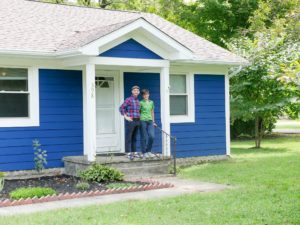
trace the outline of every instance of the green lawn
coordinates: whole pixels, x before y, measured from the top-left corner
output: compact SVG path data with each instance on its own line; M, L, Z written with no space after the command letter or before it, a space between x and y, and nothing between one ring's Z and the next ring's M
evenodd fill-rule
M0 218L0 224L8 225L13 224L31 225L38 224L70 224L74 225L93 224L116 224L141 225L178 224L182 225L195 224L273 224L300 224L300 136L292 136L263 140L263 148L259 150L255 149L248 149L253 145L253 141L241 141L232 143L232 159L222 162L210 163L183 169L179 175L183 177L197 180L231 184L233 189L215 193L203 193L188 195L156 201L134 201L98 206L61 210L35 214Z

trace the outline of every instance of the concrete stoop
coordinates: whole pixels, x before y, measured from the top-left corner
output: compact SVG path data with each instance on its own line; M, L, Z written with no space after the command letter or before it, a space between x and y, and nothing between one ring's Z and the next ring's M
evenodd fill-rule
M96 156L96 163L102 164L116 168L123 172L125 174L125 178L129 178L150 177L160 175L165 175L169 174L169 166L171 162L171 158L155 159L135 159L131 161L125 156ZM87 160L86 156L71 156L69 157L65 157L63 158L65 169L65 174L71 175L73 176L77 176L79 172L89 167L92 163Z

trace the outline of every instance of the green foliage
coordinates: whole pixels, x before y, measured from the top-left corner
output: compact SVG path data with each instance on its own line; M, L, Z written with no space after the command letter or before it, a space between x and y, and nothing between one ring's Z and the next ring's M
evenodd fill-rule
M138 184L132 183L126 182L128 183L111 183L105 186L110 189L117 188L125 188L138 186Z
M1 192L4 186L4 178L5 174L2 172L0 172L0 192Z
M19 188L9 193L11 199L17 200L23 198L23 199L36 197L38 198L49 195L53 195L56 194L56 191L51 188L38 187L34 187L32 188Z
M99 164L95 163L91 165L92 166L85 170L80 172L79 175L83 180L94 182L99 182L97 183L104 182L115 181L119 181L123 180L124 174L118 170L114 168Z
M89 189L90 187L89 183L85 182L80 182L76 184L76 189L84 191Z
M300 114L300 92L299 88L300 82L299 66L300 58L300 43L297 29L294 29L295 24L299 23L299 15L294 13L299 7L294 0L288 0L284 2L272 1L260 1L257 9L249 20L251 24L249 28L242 31L248 35L232 39L228 46L234 52L247 58L250 63L247 67L243 68L241 72L231 78L231 113L233 122L237 119L245 121L254 121L255 129L256 147L260 147L260 142L265 132L279 116L286 114L292 118L298 118Z
M255 122L254 120L250 120L244 121L240 119L236 119L231 123L230 130L231 138L234 139L238 138L239 137L245 137L254 138L255 136ZM265 129L267 133L271 133L273 131L271 130L275 128L275 124L276 120L272 121L265 127Z
M34 141L33 139L34 156L35 155L34 159L35 167L36 171L39 173L44 169L46 164L47 164L47 151L42 149L39 140L35 139Z

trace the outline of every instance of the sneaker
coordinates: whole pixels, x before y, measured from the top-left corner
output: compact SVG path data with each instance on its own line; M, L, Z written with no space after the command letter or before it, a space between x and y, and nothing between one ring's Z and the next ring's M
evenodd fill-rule
M142 158L142 157L138 152L134 152L136 153L133 153L133 157L136 158Z
M132 153L128 153L127 156L128 159L133 160L134 159L134 155Z
M151 152L149 152L147 153L150 158L153 158L157 156Z

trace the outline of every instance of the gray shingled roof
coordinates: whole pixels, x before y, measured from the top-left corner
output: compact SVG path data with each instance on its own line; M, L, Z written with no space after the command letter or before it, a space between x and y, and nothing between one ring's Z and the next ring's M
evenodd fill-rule
M246 63L244 59L202 38L172 23L171 23L156 15L147 13L111 10L95 9L91 8L43 3L25 0L0 0L0 51L25 51L46 53L67 51L77 49L91 42L140 18L144 19L189 49L194 53L196 60L235 63Z

